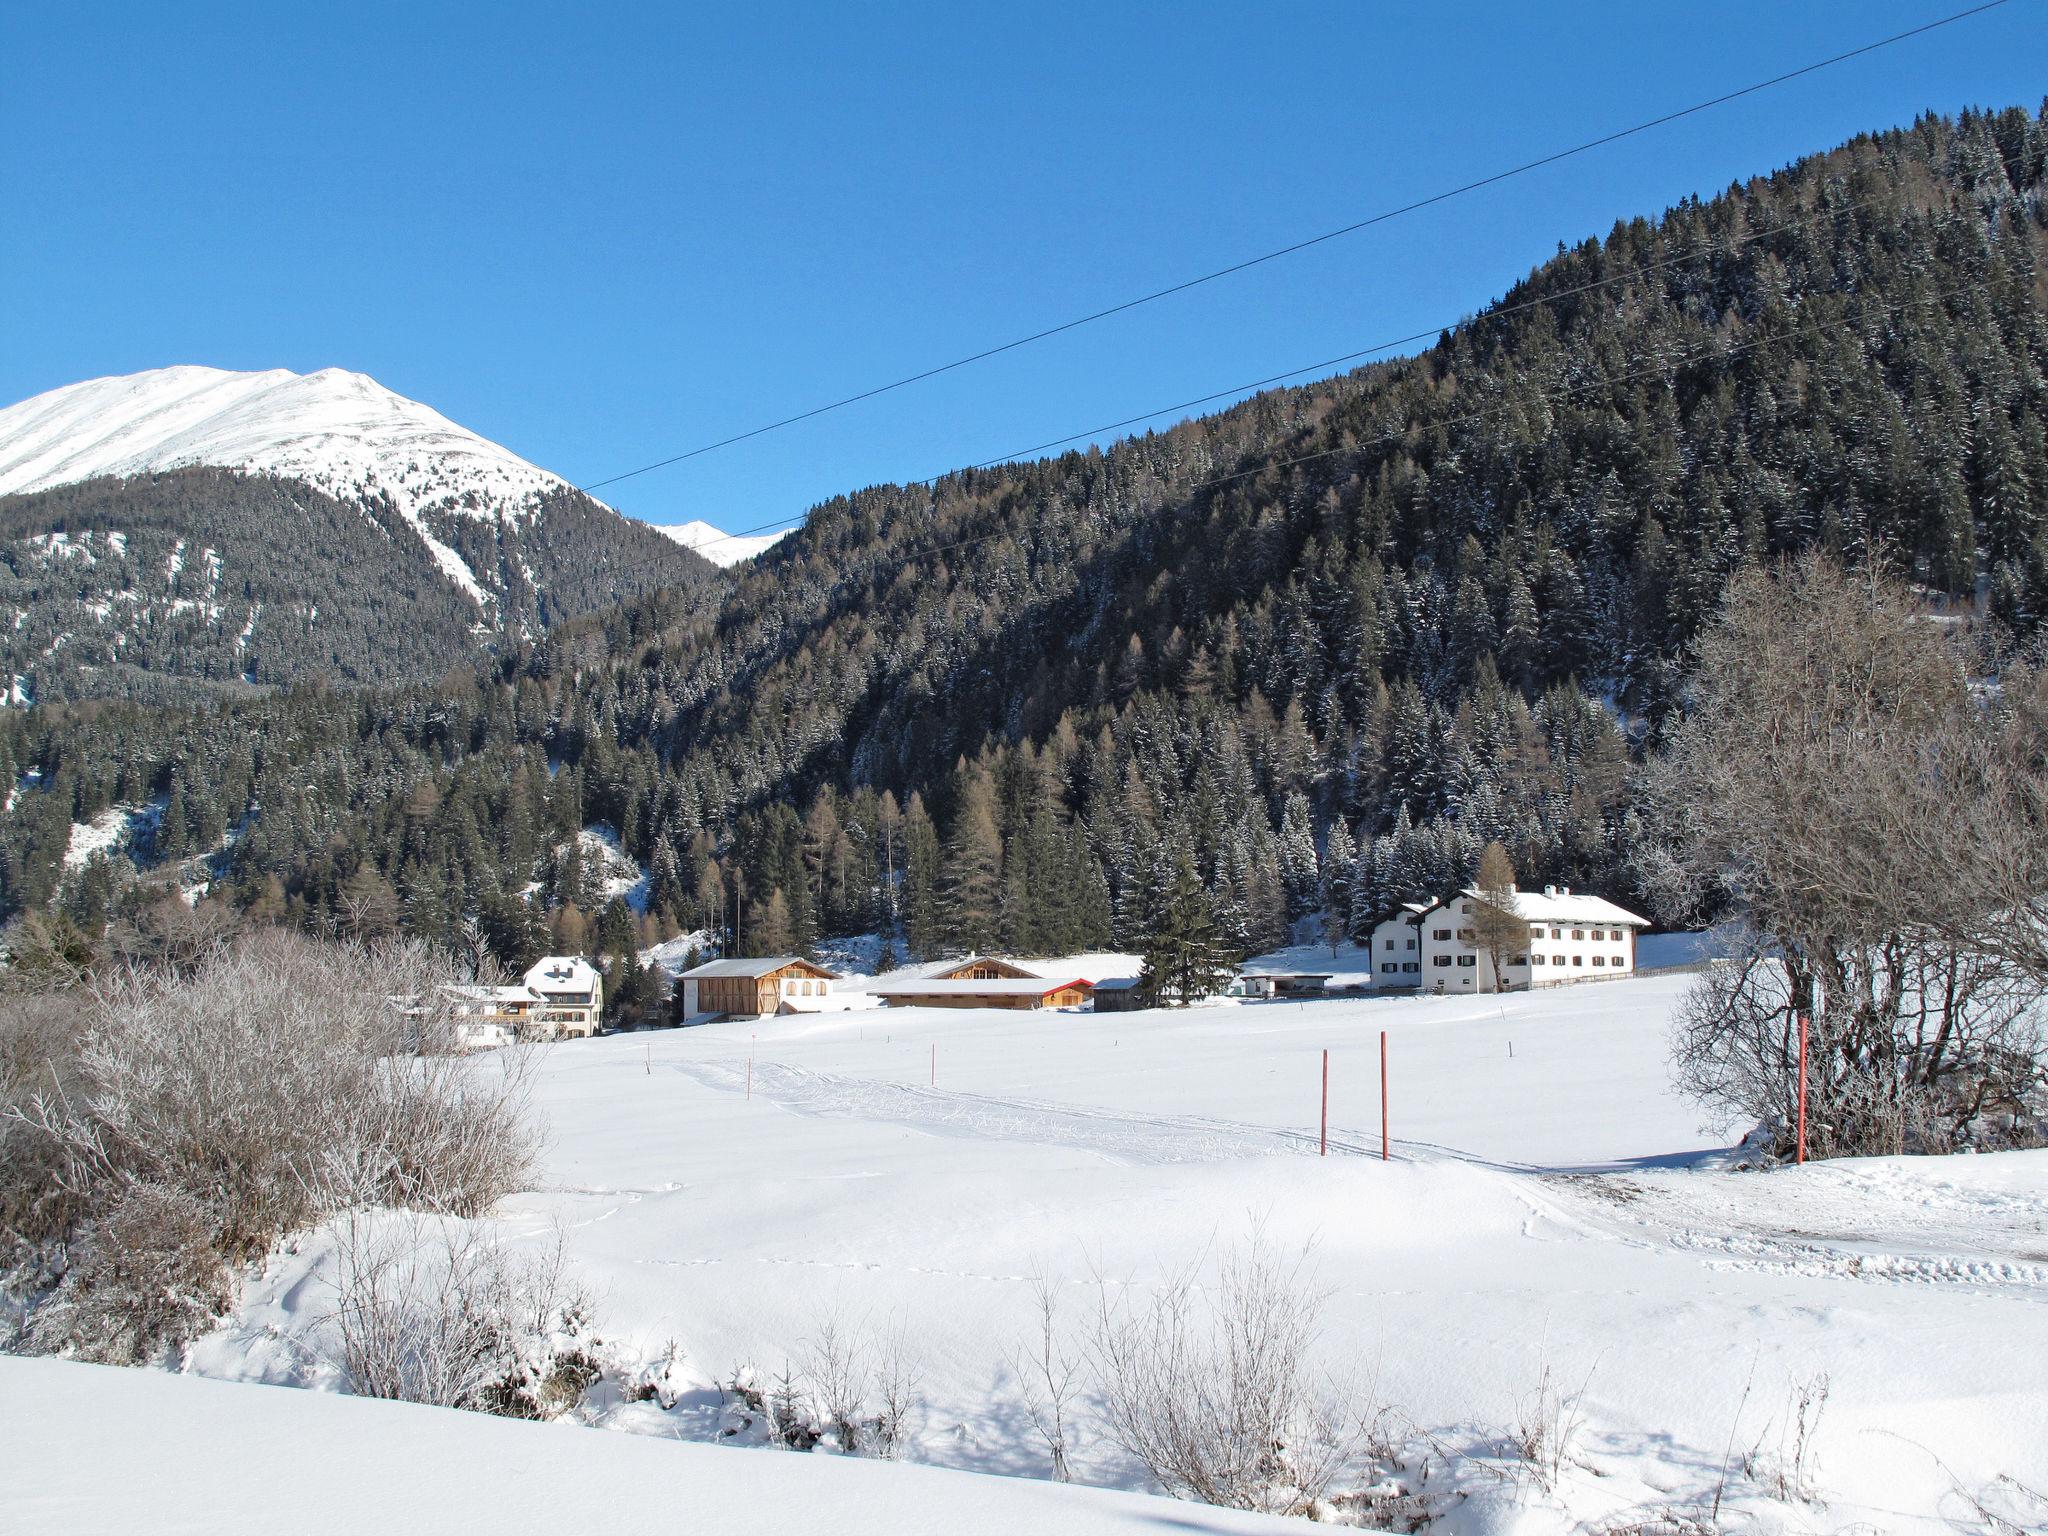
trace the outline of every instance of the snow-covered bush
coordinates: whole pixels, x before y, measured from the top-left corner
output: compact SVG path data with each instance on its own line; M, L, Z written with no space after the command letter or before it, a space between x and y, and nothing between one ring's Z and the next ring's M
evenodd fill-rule
M13 1083L3 1105L8 1169L0 1193L16 1248L12 1265L38 1293L29 1311L55 1306L27 1330L35 1347L145 1353L187 1331L219 1289L171 1257L177 1249L217 1267L251 1260L282 1235L342 1211L376 1206L477 1216L526 1177L540 1144L527 1107L524 1052L499 1052L483 1062L444 1053L443 961L422 945L364 946L269 932L220 951L182 973L130 969L62 995L79 1013L73 1031ZM111 1325L123 1299L152 1326L126 1331ZM75 1269L53 1293L48 1280Z
M737 1367L723 1387L730 1409L721 1438L755 1440L803 1451L824 1447L845 1454L897 1460L909 1445L912 1421L921 1401L920 1380L901 1327L879 1335L832 1315L801 1343L795 1359L785 1358L779 1369L765 1376L751 1366Z
M1282 1259L1257 1232L1244 1248L1222 1259L1214 1282L1205 1287L1192 1267L1169 1279L1143 1305L1131 1305L1131 1289L1102 1284L1088 1343L1104 1425L1112 1441L1145 1466L1162 1487L1176 1496L1233 1508L1281 1514L1311 1513L1365 1456L1377 1418L1347 1390L1317 1372L1311 1363L1324 1297L1307 1281L1303 1258Z
M560 1243L540 1254L512 1249L484 1227L447 1218L378 1212L352 1215L337 1225L335 1299L320 1321L335 1361L357 1395L484 1411L510 1417L554 1418L574 1408L599 1375L585 1300L568 1278Z
M157 1357L169 1345L199 1330L229 1303L228 1274L215 1245L218 1217L216 1207L186 1191L140 1183L123 1185L83 1239L64 1259L55 1288L30 1312L26 1343L31 1350L68 1353L82 1359L111 1364L143 1364Z

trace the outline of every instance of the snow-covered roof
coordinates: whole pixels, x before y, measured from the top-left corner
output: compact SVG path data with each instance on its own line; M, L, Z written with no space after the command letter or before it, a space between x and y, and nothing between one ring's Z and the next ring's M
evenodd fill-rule
M1142 977L1110 977L1094 984L1097 991L1119 991L1136 989L1142 985Z
M1061 981L1043 978L1005 978L988 980L961 979L947 980L917 980L880 984L872 989L875 995L889 997L984 995L997 996L1042 996L1055 991L1076 987L1091 988L1096 984L1080 978Z
M682 973L683 979L730 978L763 978L791 966L802 966L822 976L837 979L837 973L797 956L779 956L721 959L707 962Z
M448 994L460 1001L496 1004L531 1003L536 1000L534 993L523 985L453 984L444 989Z
M1542 892L1513 889L1516 916L1530 922L1598 924L1643 927L1649 926L1649 920L1600 897L1574 893L1567 887L1545 887ZM1459 892L1462 897L1483 899L1479 889L1468 887Z
M537 993L566 991L582 993L591 993L600 982L599 973L580 957L545 956L526 972L524 980L527 988Z

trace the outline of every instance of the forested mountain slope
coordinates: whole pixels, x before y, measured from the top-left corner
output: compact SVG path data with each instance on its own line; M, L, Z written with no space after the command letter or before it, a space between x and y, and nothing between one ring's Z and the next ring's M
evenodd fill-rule
M348 685L426 679L471 663L505 636L525 637L577 613L710 576L708 565L506 450L359 375L331 368L308 376L179 367L73 385L0 410L0 674L11 702L102 696L161 699L320 677Z
M170 795L158 855L196 855L256 807L221 869L242 902L316 919L348 913L445 933L464 909L489 914L508 951L537 937L522 888L580 907L577 871L550 851L583 821L610 821L653 872L652 925L712 921L736 894L756 908L749 948L902 916L914 948L978 943L1046 950L1142 933L1178 860L1197 866L1237 943L1255 947L1325 895L1358 913L1465 873L1481 842L1503 840L1527 880L1561 878L1626 893L1629 755L1678 697L1685 646L1737 565L1816 545L1904 567L1936 601L1978 606L2025 644L2048 601L2048 413L2043 116L2015 110L1921 120L1572 247L1422 355L1286 391L1111 448L839 497L748 568L715 608L669 594L567 625L471 682L345 701L310 695L178 717L120 709L16 717L0 748L39 785L0 824L10 899L47 899L60 829L113 800Z

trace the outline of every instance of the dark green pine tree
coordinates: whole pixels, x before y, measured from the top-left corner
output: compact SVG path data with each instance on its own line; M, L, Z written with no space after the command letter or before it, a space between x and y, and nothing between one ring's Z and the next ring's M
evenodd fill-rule
M942 942L948 949L980 952L995 947L999 941L1002 898L1002 844L995 820L992 791L985 774L977 771L968 778L943 853L941 869L940 908L944 931Z
M1234 976L1232 960L1217 924L1215 907L1189 859L1180 860L1166 894L1160 918L1146 942L1140 985L1148 1000L1178 1007L1222 991Z

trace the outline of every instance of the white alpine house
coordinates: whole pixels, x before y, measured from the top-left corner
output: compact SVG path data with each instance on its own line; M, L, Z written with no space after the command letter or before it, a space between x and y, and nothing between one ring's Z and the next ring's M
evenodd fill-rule
M1573 893L1569 887L1546 886L1541 893L1510 887L1516 916L1528 925L1528 945L1509 955L1497 980L1491 954L1480 944L1474 909L1486 898L1473 886L1431 903L1410 903L1375 926L1371 938L1374 986L1384 990L1421 990L1436 993L1520 990L1628 975L1635 969L1636 938L1650 921L1602 897Z

